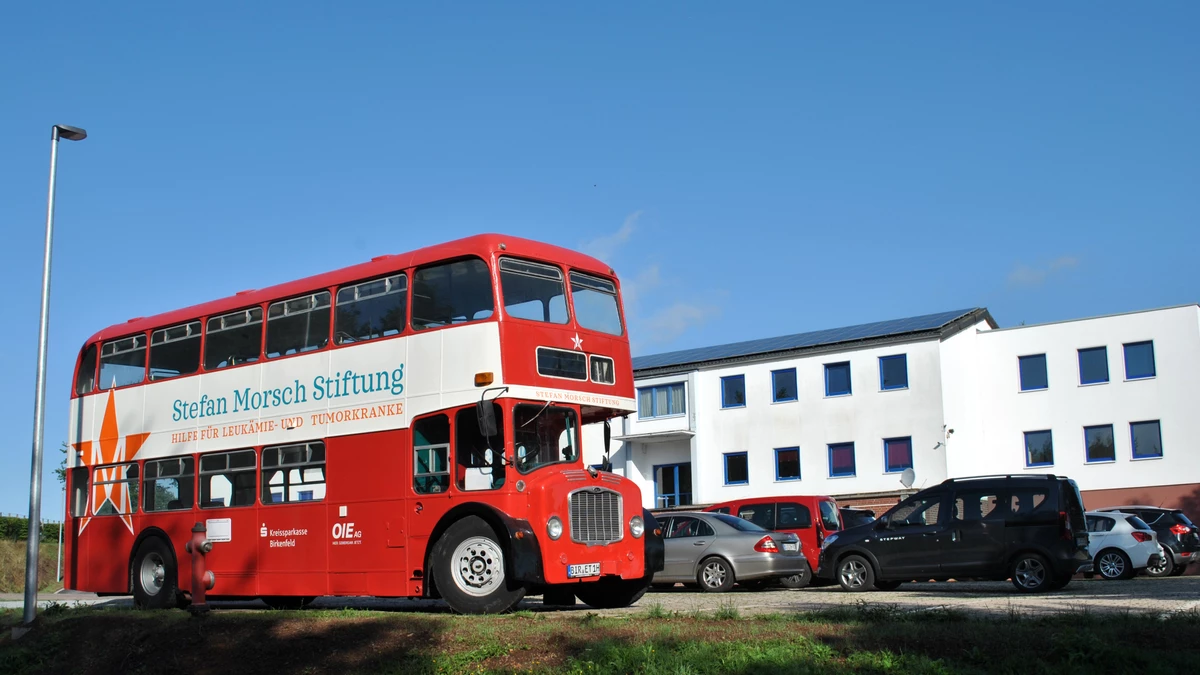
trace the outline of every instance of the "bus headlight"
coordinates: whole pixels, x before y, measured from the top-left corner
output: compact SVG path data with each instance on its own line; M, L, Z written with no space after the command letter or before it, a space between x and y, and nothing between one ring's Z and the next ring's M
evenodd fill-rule
M635 515L629 520L629 525L631 533L635 538L639 538L643 535L645 528L644 519L640 516Z
M556 516L551 516L547 522L547 533L552 540L558 540L561 536L563 532L563 526L561 520Z

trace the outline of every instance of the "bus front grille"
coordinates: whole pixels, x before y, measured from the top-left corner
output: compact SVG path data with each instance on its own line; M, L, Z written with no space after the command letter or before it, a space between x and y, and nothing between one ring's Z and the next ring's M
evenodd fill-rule
M597 487L575 491L569 496L570 529L571 537L574 542L586 544L604 544L620 541L623 537L621 496L613 491Z

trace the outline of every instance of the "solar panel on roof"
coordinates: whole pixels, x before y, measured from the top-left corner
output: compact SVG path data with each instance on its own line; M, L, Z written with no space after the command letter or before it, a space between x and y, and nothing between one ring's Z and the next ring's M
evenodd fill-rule
M966 309L953 311L809 332L785 336L781 336L637 357L633 359L633 370L641 370L724 359L866 339L883 337L939 328L976 310Z

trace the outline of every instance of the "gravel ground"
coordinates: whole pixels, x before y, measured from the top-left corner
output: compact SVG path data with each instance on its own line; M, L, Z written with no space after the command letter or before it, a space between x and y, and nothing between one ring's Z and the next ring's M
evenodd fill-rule
M582 603L570 608L543 608L539 597L523 601L519 609L561 612L593 611L607 615L640 613L657 604L667 612L711 612L724 607L733 607L743 614L824 610L861 604L888 606L901 610L924 611L947 609L982 614L1042 614L1086 611L1095 612L1175 613L1200 611L1200 575L1161 579L1138 578L1128 581L1074 580L1065 590L1039 595L1029 595L1018 592L1009 582L964 582L907 584L892 592L847 593L836 587L751 592L738 589L724 594L699 593L680 586L664 591L652 590L633 607L616 610L593 610ZM389 611L448 612L443 602L365 598L328 598L317 599L312 607L330 609L343 607ZM38 598L43 606L51 601L72 604L123 607L132 606L132 601L129 597L99 598L90 594L62 593ZM215 609L254 609L264 607L260 602L212 602ZM0 595L0 608L22 607L20 595Z

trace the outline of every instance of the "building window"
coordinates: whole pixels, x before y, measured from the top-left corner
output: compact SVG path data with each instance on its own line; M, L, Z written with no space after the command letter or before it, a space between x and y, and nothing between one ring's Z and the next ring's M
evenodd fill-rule
M729 408L744 407L746 403L745 394L745 380L744 375L721 377L722 387L722 408Z
M1152 340L1144 342L1125 344L1124 349L1126 379L1139 379L1155 377L1156 371L1153 344Z
M1145 422L1136 422L1130 424L1132 443L1132 455L1134 459L1153 458L1161 458L1163 455L1160 421L1147 421Z
M788 448L778 448L775 450L776 458L776 481L793 480L799 480L801 477L798 446Z
M826 396L838 396L851 394L851 371L849 362L841 362L843 363L825 364L825 376Z
M1047 389L1048 385L1047 367L1045 353L1019 357L1020 385L1021 391L1027 391Z
M725 465L725 485L741 485L748 484L748 457L746 452L737 452L735 453L725 453L724 457Z
M1106 347L1098 347L1078 350L1080 384L1088 384L1107 383L1109 379L1109 373Z
M1039 431L1025 432L1026 467L1048 466L1053 464L1053 456L1052 437L1050 429Z
M879 357L881 390L908 389L907 363L905 354Z
M645 419L685 414L686 410L684 383L680 382L638 389L638 419Z
M780 402L793 401L797 400L797 381L795 368L772 371L773 402Z
M1114 429L1112 425L1098 425L1084 428L1085 436L1085 451L1086 461L1090 463L1097 462L1108 462L1115 461Z
M913 468L912 447L912 441L911 437L884 439L885 461L885 472L901 472L907 469Z
M829 452L830 472L830 477L843 477L856 475L855 457L855 447L853 442L849 443L831 444L828 447Z

